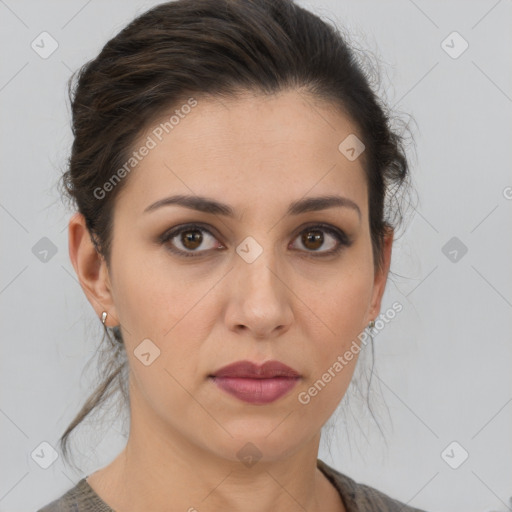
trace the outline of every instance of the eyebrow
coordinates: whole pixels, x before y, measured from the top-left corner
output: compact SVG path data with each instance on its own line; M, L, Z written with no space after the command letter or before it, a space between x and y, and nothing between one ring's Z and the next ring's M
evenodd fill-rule
M144 213L153 211L164 206L177 205L202 212L231 217L235 217L236 212L232 207L224 203L202 196L174 195L157 201L145 208ZM307 212L318 211L335 207L342 207L349 208L357 212L360 220L362 215L359 207L355 202L348 198L336 195L327 195L325 196L311 197L298 200L291 203L288 208L287 215L298 215Z

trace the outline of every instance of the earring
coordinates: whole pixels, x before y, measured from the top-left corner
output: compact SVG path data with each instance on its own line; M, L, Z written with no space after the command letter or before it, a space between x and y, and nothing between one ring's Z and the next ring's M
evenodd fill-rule
M368 325L369 328L372 329L375 327L375 321L373 320L371 320Z
M104 312L103 310L101 320L103 325L105 325L105 324L108 314L105 310Z

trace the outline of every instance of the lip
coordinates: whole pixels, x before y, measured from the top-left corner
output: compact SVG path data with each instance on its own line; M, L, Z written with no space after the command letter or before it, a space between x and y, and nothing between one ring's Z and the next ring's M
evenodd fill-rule
M261 379L265 378L284 377L296 378L301 376L297 371L281 362L274 360L268 361L260 365L246 360L244 361L240 361L227 365L216 371L210 376L217 377L248 378Z
M294 369L278 361L268 361L261 365L248 361L239 361L226 366L217 371L209 377L220 389L243 401L253 404L268 404L287 394L301 379L301 375Z

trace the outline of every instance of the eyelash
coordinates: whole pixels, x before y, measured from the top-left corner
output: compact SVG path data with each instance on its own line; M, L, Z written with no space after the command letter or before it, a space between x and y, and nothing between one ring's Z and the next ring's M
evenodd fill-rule
M309 257L315 258L332 256L339 253L344 247L348 247L353 243L344 232L332 226L321 223L305 226L295 237L294 240L306 231L324 231L331 235L337 240L338 244L335 248L328 251L321 252L305 250ZM212 232L201 224L196 224L192 223L183 225L169 230L159 237L160 244L167 244L167 249L173 253L185 257L199 257L211 250L196 251L194 252L188 251L184 251L171 246L168 242L183 232L196 230L206 232L215 238Z

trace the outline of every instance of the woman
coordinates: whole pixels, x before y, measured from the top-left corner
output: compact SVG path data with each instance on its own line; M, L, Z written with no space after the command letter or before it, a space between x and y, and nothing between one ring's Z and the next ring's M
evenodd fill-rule
M64 185L78 212L69 221L69 254L82 287L112 342L112 357L106 378L61 438L64 454L69 433L109 394L116 383L129 386L130 431L125 449L107 466L96 471L40 511L195 511L417 511L372 488L358 483L317 459L321 430L342 399L350 383L365 334L379 314L389 268L395 226L386 219L389 193L405 186L409 170L400 137L389 129L389 120L344 40L332 27L290 0L180 0L159 5L140 16L105 45L99 56L81 68L72 98L74 144Z

